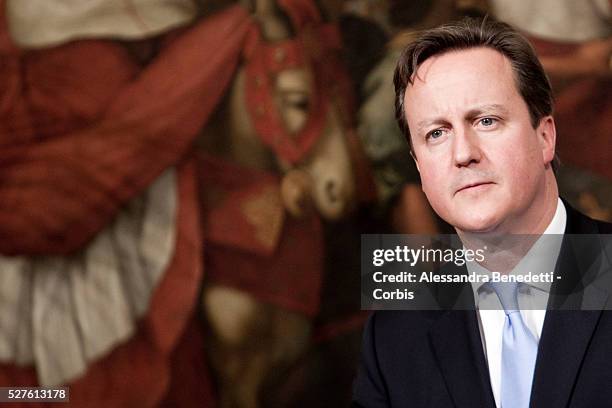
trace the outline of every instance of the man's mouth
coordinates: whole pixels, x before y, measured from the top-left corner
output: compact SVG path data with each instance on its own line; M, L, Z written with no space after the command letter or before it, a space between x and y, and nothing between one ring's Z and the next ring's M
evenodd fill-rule
M493 182L483 181L479 182L475 182L467 184L458 189L455 193L456 194L462 192L476 192L482 190L483 190L494 184Z

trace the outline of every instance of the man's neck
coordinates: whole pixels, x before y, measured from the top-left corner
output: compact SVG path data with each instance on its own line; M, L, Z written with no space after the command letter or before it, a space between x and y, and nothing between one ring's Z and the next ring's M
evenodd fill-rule
M487 255L482 266L490 270L495 270L501 272L507 272L513 269L529 251L542 234L546 233L550 234L563 233L565 226L565 209L562 202L557 196L554 201L546 206L545 210L540 222L533 226L528 232L518 233L501 233L497 232L475 233L458 232L464 247L472 250L485 249Z

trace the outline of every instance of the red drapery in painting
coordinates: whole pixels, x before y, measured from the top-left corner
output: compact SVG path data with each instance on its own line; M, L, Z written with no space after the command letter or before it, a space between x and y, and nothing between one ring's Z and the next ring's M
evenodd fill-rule
M197 25L173 39L151 65L140 71L121 46L109 41L80 41L45 50L21 52L3 42L0 78L0 219L0 254L65 254L81 247L115 216L119 207L142 191L167 168L182 162L194 139L223 94L237 65L244 38L251 21L244 9L235 7ZM8 38L5 30L1 38Z
M80 41L42 50L22 51L10 42L5 19L5 2L0 1L0 253L7 255L68 254L81 248L116 215L121 206L142 192L168 167L176 166L178 178L177 238L174 255L159 285L153 294L150 306L135 336L92 365L84 376L70 384L72 406L151 406L158 403L168 390L173 369L171 360L180 361L181 355L172 354L177 342L189 341L180 337L193 316L202 274L202 240L200 228L195 159L190 152L191 144L230 83L238 63L243 41L252 21L244 9L233 7L182 32L166 44L154 62L142 70L131 60L123 47L111 41L96 40ZM36 385L35 370L2 363L0 367L0 385ZM197 372L199 403L213 403L205 372Z

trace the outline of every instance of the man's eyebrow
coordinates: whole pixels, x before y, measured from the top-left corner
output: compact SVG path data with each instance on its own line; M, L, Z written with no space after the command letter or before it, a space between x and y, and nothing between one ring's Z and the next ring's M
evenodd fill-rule
M473 118L484 113L496 113L504 115L508 115L508 111L506 107L500 104L485 104L487 105L482 105L472 108L464 115L468 118Z
M430 118L419 121L416 125L417 125L417 130L421 131L425 128L432 125L435 125L448 123L449 122L442 117L436 117L434 118Z

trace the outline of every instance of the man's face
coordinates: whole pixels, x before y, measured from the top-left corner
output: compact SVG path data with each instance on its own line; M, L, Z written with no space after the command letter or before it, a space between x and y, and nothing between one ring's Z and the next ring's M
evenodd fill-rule
M468 50L454 51L430 58L419 67L413 85L409 85L405 94L405 111L412 139L414 155L420 172L423 189L434 210L460 232L505 232L526 233L531 231L529 223L538 222L550 205L553 175L548 165L554 156L555 129L551 117L544 118L535 130L532 126L527 106L516 88L510 61L500 53L488 48L473 48Z

